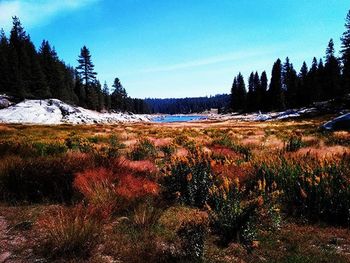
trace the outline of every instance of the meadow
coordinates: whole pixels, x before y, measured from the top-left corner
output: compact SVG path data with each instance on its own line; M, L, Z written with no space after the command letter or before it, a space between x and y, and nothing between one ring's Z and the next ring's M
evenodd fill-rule
M0 257L7 258L9 262L350 262L350 132L323 132L318 129L325 117L308 120L257 122L228 121L224 122L209 121L189 123L160 124L144 123L109 125L62 125L54 126L0 125Z

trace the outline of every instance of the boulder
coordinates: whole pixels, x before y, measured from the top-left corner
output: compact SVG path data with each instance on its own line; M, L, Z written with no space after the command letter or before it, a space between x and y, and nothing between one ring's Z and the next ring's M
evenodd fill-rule
M12 103L7 99L9 98L4 97L0 97L0 109L3 109L8 107L11 106Z
M324 124L323 124L321 128L324 130L331 131L341 130L345 130L350 131L350 113L348 113L343 115L342 115Z

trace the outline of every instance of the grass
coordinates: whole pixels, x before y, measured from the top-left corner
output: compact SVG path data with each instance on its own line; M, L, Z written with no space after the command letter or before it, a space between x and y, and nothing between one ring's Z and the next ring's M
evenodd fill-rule
M323 133L315 129L323 119L293 121L248 123L242 122L153 125L137 124L74 126L68 125L50 126L0 125L0 214L8 223L8 233L12 239L20 240L17 248L5 245L26 261L44 260L55 262L138 262L142 259L156 262L350 262L350 213L350 153L348 132ZM1 240L0 249L4 247Z

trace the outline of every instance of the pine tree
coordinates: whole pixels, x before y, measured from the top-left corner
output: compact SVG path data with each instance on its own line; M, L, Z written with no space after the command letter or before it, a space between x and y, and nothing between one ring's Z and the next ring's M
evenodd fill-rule
M342 42L341 51L342 56L341 58L343 65L343 73L342 77L343 83L343 92L341 93L350 93L350 9L347 15L345 26L346 30L343 34L341 41Z
M319 99L315 101L320 101L324 100L326 96L325 97L326 90L324 78L324 66L323 61L324 60L320 59L318 64L317 71L317 81L319 88Z
M286 105L291 108L296 107L298 98L297 97L297 83L298 79L296 71L295 71L292 63L290 63L288 56L283 66L282 78L283 88L286 95L285 98Z
M308 104L310 91L308 77L308 67L305 61L304 61L300 70L299 77L298 87L297 92L297 96L299 99L297 105L298 106L304 106Z
M246 110L246 101L247 93L243 76L240 72L237 77L237 109L240 110Z
M239 108L237 108L238 103L237 102L237 98L238 90L237 79L235 76L233 82L231 89L231 108L234 112L235 111Z
M105 105L105 109L108 110L111 108L111 97L109 93L109 88L105 80L103 87L102 93L103 93Z
M327 87L327 91L326 93L327 99L338 97L342 95L342 90L340 86L340 77L341 79L340 67L338 59L335 57L335 53L333 39L331 39L326 50L326 54L325 69L324 71L325 75L325 79Z
M268 80L267 76L266 71L263 71L261 75L260 82L261 98L262 96L261 103L261 110L266 111L268 107L267 91L268 85Z
M80 53L78 61L79 65L76 69L78 70L79 74L80 74L85 86L87 86L95 81L97 73L95 72L94 71L94 66L91 60L91 57L90 52L86 46L83 46Z
M261 88L260 78L258 72L255 72L254 77L254 81L255 97L255 103L254 110L262 110L262 102L263 94Z
M15 16L13 19L13 26L10 33L10 39L9 43L10 47L9 58L8 58L11 63L9 73L10 71L10 94L17 96L21 98L25 98L28 94L27 88L30 75L30 62L26 51L25 44L27 37L26 33L23 28L19 19Z
M127 95L126 91L122 85L119 79L120 78L115 78L114 82L112 86L114 89L114 90L111 95L111 105L112 109L118 110L121 111L125 111L126 109L126 101Z
M247 105L247 112L252 112L255 110L256 104L255 97L256 93L254 79L254 74L252 71L249 77L248 84Z
M0 92L6 92L9 86L9 73L10 75L9 68L9 63L8 59L9 47L8 40L3 29L1 29L0 32Z
M307 93L306 94L307 102L306 104L308 105L313 102L320 100L321 95L322 91L322 87L320 85L318 77L318 62L316 58L314 56L310 70L308 73L308 79L309 89Z
M27 52L30 63L30 78L28 82L28 92L35 98L47 98L51 97L51 93L40 63L39 57L35 49L34 45L30 42L29 37L26 41Z
M269 99L269 106L270 110L281 110L285 108L283 92L282 87L282 69L281 60L279 59L273 64L272 75L270 85L268 93Z

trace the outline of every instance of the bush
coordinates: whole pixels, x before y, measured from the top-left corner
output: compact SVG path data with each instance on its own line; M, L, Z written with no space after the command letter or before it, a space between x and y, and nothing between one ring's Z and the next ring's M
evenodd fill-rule
M77 174L74 181L75 188L85 197L88 202L96 207L98 207L104 212L103 214L107 217L116 209L123 209L133 202L138 199L157 195L159 190L158 184L155 183L145 178L133 175L132 172L119 164L118 168L113 168L116 170L101 168L89 169Z
M347 225L350 223L350 186L349 182L350 166L350 160L349 155L343 155L340 160L318 160L310 156L295 160L293 159L280 158L274 162L261 165L258 169L257 176L258 188L263 188L262 190L266 192L277 191L281 192L281 202L286 212L291 215L308 219L315 222L320 220L326 222L334 224Z
M257 229L254 220L257 214L257 207L256 203L243 203L242 193L233 185L228 185L225 187L218 187L214 186L211 191L210 210L211 219L215 232L218 234L223 245L228 245L231 241L242 242L246 244L250 243L257 238Z
M304 146L304 143L302 141L302 136L299 134L293 134L288 140L286 145L285 147L287 152L291 152L296 151Z
M72 183L74 178L74 174L82 169L94 166L94 160L89 156L68 155L60 157L40 157L31 159L11 158L3 159L3 164L0 170L0 184L2 192L2 198L11 202L21 201L34 202L40 202L47 201L71 203L74 193Z
M134 160L154 159L157 155L157 151L155 145L150 140L146 139L141 139L132 151L130 155L131 159Z
M83 153L90 153L93 149L93 147L89 140L85 138L80 137L77 135L73 133L74 134L70 134L68 138L65 141L65 143L68 149L75 150L79 151Z
M166 175L163 180L163 185L165 188L165 195L168 199L173 200L177 199L182 203L191 206L202 208L208 200L209 196L209 190L212 185L212 177L209 157L202 153L196 152L198 153L193 153L189 156L184 158L176 159L168 166Z
M51 258L56 258L60 257L62 258L73 257L86 259L91 255L98 242L102 227L99 218L94 217L89 208L85 208L81 204L76 207L70 208L63 208L61 207L45 215L38 221L37 225L40 232L43 236L43 243L40 252Z
M65 144L57 143L48 143L50 144L39 142L33 143L33 145L34 148L37 152L39 156L49 156L62 155L66 153L68 149Z
M169 253L169 260L172 260L176 262L196 262L201 261L203 257L205 236L207 231L209 221L207 213L196 209L178 206L180 207L172 207L166 210L162 215L159 220L160 225L165 228L169 235L169 239L168 242L172 243L176 248L176 254L170 251L166 251L165 253Z
M250 160L252 155L251 150L249 147L240 145L235 143L234 142L227 134L224 134L219 137L212 142L213 145L218 145L226 147L238 153L243 155L245 161L249 161Z

